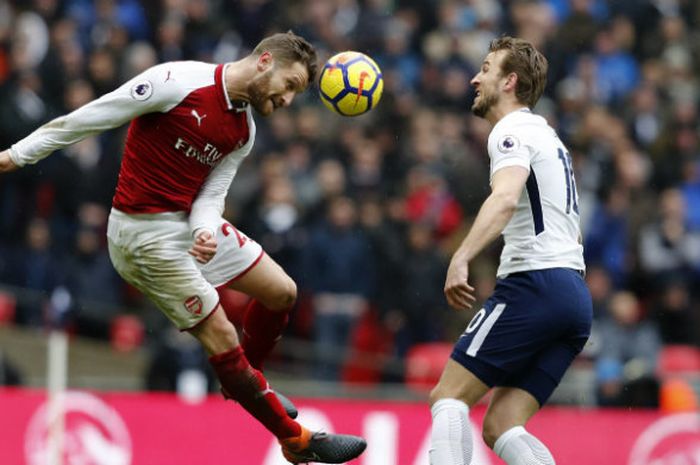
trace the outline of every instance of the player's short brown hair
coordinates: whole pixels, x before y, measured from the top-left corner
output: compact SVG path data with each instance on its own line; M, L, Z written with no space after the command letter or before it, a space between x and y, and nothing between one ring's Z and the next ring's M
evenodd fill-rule
M300 62L306 66L309 78L309 84L315 81L318 67L316 51L312 45L306 40L290 31L283 33L277 33L263 39L255 48L252 53L256 56L260 56L265 52L269 52L273 57L277 61L284 65L291 65L296 62Z
M489 52L504 50L508 52L501 62L501 72L504 76L514 72L517 76L516 97L520 103L526 104L529 108L533 108L543 93L546 83L546 78L548 67L548 61L531 43L523 39L503 36L492 41L489 47Z

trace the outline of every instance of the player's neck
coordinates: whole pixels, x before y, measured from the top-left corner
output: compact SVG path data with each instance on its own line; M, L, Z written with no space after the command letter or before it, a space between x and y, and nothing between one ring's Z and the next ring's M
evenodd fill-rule
M229 98L233 102L239 101L250 102L250 98L247 85L255 74L255 68L250 66L247 57L238 61L229 63L225 68L224 81Z
M493 126L504 117L512 112L528 108L527 106L519 102L515 101L502 101L492 107L485 117Z

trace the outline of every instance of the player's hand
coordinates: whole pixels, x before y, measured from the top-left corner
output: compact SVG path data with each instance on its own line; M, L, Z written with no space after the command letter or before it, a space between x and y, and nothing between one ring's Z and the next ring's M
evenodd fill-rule
M459 310L468 308L471 309L473 304L476 300L474 293L475 289L468 283L468 261L459 254L455 254L452 259L448 268L444 291L446 297L449 305L453 308Z
M0 153L0 173L10 172L15 170L19 168L12 160L9 154L9 150L5 150Z
M210 261L215 255L217 247L217 242L215 237L211 231L205 230L198 233L195 239L192 247L187 252L194 257L199 263L204 264Z

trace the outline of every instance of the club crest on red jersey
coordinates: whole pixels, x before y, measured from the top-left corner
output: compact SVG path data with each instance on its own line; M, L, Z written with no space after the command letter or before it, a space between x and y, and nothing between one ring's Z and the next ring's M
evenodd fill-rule
M184 306L188 312L194 315L201 315L202 311L203 305L202 301L200 297L195 295L188 298L184 301Z

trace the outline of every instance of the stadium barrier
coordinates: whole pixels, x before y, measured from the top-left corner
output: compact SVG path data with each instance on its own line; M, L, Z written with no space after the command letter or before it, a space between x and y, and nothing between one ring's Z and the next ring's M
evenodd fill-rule
M59 462L47 458L48 407L44 391L0 388L0 463L4 465L44 465L51 463L93 465L218 465L223 463L235 465L286 465L272 436L233 403L216 397L209 397L198 403L189 403L173 395L164 393L93 393L82 391L67 391L62 400L65 414L62 420L64 452ZM559 462L568 465L700 465L700 414L693 412L664 415L654 410L633 411L547 407L532 420L529 429L548 444ZM296 398L302 421L314 429L365 435L368 440L368 450L352 465L428 465L428 447L430 420L428 408L420 403L409 403ZM479 406L473 410L476 449L474 464L494 465L503 463L485 448L478 434L485 408Z

